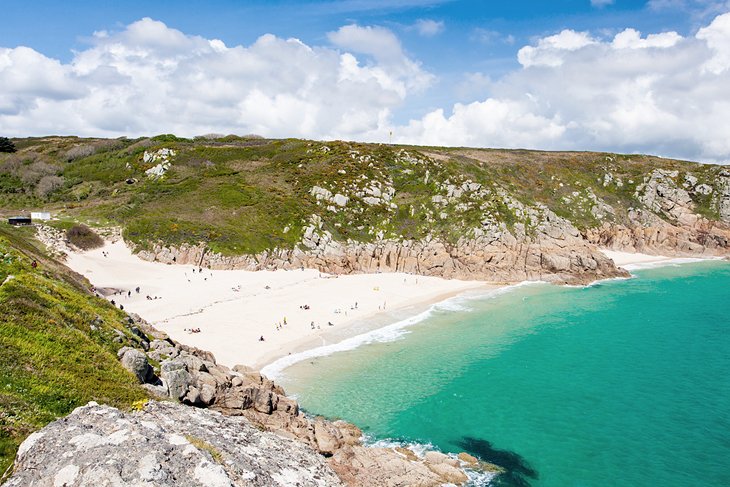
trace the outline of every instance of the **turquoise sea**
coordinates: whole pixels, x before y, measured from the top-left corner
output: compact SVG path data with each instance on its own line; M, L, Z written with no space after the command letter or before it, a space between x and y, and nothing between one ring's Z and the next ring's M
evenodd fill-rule
M349 351L303 361L287 369L281 379L288 392L296 395L307 412L345 419L359 425L372 440L394 440L427 444L446 452L465 451L509 469L509 473L494 480L493 485L549 487L660 486L730 486L730 263L713 261L638 270L634 279L606 281L584 288L539 284L519 287L500 295L456 299L421 316L422 320L403 331L392 333L392 341L370 343Z

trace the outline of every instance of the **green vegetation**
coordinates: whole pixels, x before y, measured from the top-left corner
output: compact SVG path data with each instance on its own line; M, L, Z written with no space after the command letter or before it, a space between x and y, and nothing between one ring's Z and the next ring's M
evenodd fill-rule
M0 227L0 348L0 472L4 472L11 465L19 444L28 434L91 400L126 408L147 396L132 375L122 368L116 357L116 351L124 344L132 344L136 338L124 325L124 314L88 291L90 285L86 280L50 258L29 238L31 229L9 227L3 223Z
M294 139L274 140L252 137L206 135L189 140L165 133L151 138L106 140L63 137L16 139L17 153L0 155L0 205L6 215L21 209L38 208L52 211L66 221L122 226L125 237L145 249L158 242L166 245L201 244L225 255L253 254L276 248L291 249L301 241L304 230L319 218L318 232L327 231L338 241L372 242L378 238L419 239L430 236L453 242L488 224L502 224L532 232L541 219L538 214L544 207L569 220L582 231L608 222L627 223L629 208L642 207L638 191L654 169L678 171L673 183L681 189L687 175L711 186L722 168L648 156L582 152L559 152L396 146L335 141L321 142ZM690 191L697 213L717 220L717 200L712 194ZM150 177L144 172L160 162L149 156L164 148L173 150L168 171L161 177ZM314 187L345 196L349 201L344 207L312 193ZM383 199L382 192L392 188L392 199ZM607 206L615 208L615 213L601 210Z
M218 464L223 464L223 459L222 455L219 450L212 445L201 439L190 435L186 435L185 438L195 447L200 450L208 453L213 461Z

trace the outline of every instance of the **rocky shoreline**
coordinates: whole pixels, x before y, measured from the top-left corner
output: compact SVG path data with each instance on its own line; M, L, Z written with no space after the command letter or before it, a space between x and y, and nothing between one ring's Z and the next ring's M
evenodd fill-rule
M158 400L149 402L128 413L92 403L34 433L21 445L9 486L42 485L50 478L59 485L92 486L104 478L111 486L116 482L145 485L222 485L383 486L415 485L434 486L446 484L463 485L474 475L493 476L502 472L499 467L481 461L464 452L455 457L432 451L421 457L406 447L390 448L365 446L360 429L349 423L310 417L301 412L296 401L287 397L281 388L260 374L244 366L226 367L217 363L211 353L177 343L133 314L126 325L136 339L136 345L120 347L118 359ZM119 343L125 343L120 331Z

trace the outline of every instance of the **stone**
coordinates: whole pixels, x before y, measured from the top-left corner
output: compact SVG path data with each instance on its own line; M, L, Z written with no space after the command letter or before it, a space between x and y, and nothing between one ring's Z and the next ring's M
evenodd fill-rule
M90 487L102 485L145 485L167 487L187 485L280 487L296 485L304 487L323 487L344 485L321 456L300 442L258 430L243 418L227 417L215 412L181 405L149 401L140 412L124 413L114 408L91 403L75 410L65 418L53 422L27 439L19 450L13 474L4 485L8 487L24 487L28 485Z
M424 458L426 462L433 464L438 464L445 463L453 466L457 468L459 464L458 460L457 460L444 454L440 452L433 451L425 452Z
M153 369L150 365L144 352L128 347L123 347L120 351L124 351L121 357L121 365L136 376L140 383L152 382L155 378Z
M349 198L343 195L338 193L339 194L335 194L332 200L334 203L341 207L342 207L346 206L349 200Z
M463 462L469 465L473 466L478 464L479 460L475 457L465 452L462 452L457 455L458 459Z
M166 385L168 389L170 397L174 399L182 399L186 394L191 381L191 377L182 361L176 359L163 362L162 361L160 377Z
M468 476L461 470L451 465L444 463L437 464L427 464L427 466L431 471L435 473L446 483L460 485L468 481Z

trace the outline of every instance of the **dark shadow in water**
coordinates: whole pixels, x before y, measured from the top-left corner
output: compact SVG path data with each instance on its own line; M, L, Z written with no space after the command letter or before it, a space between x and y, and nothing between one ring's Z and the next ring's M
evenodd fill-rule
M495 448L489 441L482 439L470 437L463 437L454 443L467 452L476 456L482 460L496 465L505 469L506 472L498 476L494 481L493 485L501 487L530 487L531 483L530 479L537 479L539 475L522 456L514 452Z

